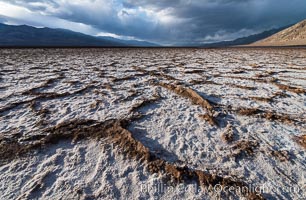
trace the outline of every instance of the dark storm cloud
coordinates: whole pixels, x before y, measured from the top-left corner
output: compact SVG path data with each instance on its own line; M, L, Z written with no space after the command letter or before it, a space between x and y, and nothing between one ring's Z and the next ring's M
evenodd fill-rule
M239 36L244 33L248 34L271 28L282 26L296 22L306 18L306 3L301 0L285 1L287 0L218 0L196 1L147 1L127 0L129 4L140 6L146 6L158 10L166 8L174 8L171 14L172 15L178 18L190 19L184 23L179 24L176 28L182 31L174 33L178 35L176 36L184 38L186 42L190 39L201 41L204 38L217 39L231 39Z
M181 44L232 39L275 27L282 26L296 22L306 18L306 5L305 0L196 0L116 0L112 1L104 0L76 0L72 1L64 0L32 0L28 1L22 0L4 1L5 2L26 8L34 13L39 13L43 16L89 25L99 32L110 33L118 35L133 37L141 39L154 41L166 44Z

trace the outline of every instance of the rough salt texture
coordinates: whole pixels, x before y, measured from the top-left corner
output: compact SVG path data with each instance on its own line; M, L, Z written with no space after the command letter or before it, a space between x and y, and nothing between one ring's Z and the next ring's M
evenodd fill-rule
M127 128L136 140L142 143L153 154L171 164L226 177L233 177L253 187L265 187L262 196L268 199L305 199L306 188L304 174L306 170L305 152L306 86L306 49L95 49L0 49L0 146L16 140L20 145L31 145L51 132L46 131L72 120L94 120L100 123L110 119L128 119L137 114L142 116L131 121ZM210 191L198 187L196 182L184 182L179 185L166 182L162 173L151 173L146 163L132 157L127 157L122 153L123 149L108 138L86 138L73 141L67 139L32 150L25 154L9 159L0 158L0 199L155 199L216 199L221 198L244 199L237 193ZM207 109L207 101L214 109ZM188 88L189 94L184 93Z

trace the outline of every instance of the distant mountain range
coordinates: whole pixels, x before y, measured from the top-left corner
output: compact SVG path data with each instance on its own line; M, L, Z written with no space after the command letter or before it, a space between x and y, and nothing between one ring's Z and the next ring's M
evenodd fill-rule
M272 36L256 42L250 45L251 46L306 46L306 20L304 20L292 26L273 35Z
M98 36L96 37L64 29L38 28L25 25L18 25L20 26L1 24L0 22L0 47L159 47L160 45L144 41L119 39L111 37ZM266 31L246 37L239 38L232 41L224 41L213 43L198 45L193 45L196 47L217 47L240 46L269 46L306 45L306 20L305 20L295 25L283 27Z
M0 22L0 46L5 47L53 47L61 47L65 46L70 47L115 47L138 46L143 46L141 47L150 46L159 46L155 44L143 41L131 40L122 40L110 37L96 37L64 29L38 28L33 27L25 25L18 26L2 24Z
M118 43L128 46L134 46L151 47L157 47L161 45L159 45L154 43L146 42L148 41L132 40L124 40L116 38L103 36L98 36L99 39L101 39L114 42L117 43Z

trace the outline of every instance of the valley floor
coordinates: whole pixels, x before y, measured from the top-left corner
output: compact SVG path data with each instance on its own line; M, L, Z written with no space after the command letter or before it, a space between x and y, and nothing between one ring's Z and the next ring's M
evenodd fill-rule
M0 49L0 199L221 199L306 199L306 184L305 180L306 164L306 95L306 49L140 49Z

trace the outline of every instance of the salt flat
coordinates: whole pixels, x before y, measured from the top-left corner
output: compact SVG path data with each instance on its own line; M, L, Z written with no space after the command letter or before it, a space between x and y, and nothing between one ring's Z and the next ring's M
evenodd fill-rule
M305 173L306 169L305 153L306 145L306 49L157 49L134 49L0 49L0 199L182 199L301 199L306 197Z

